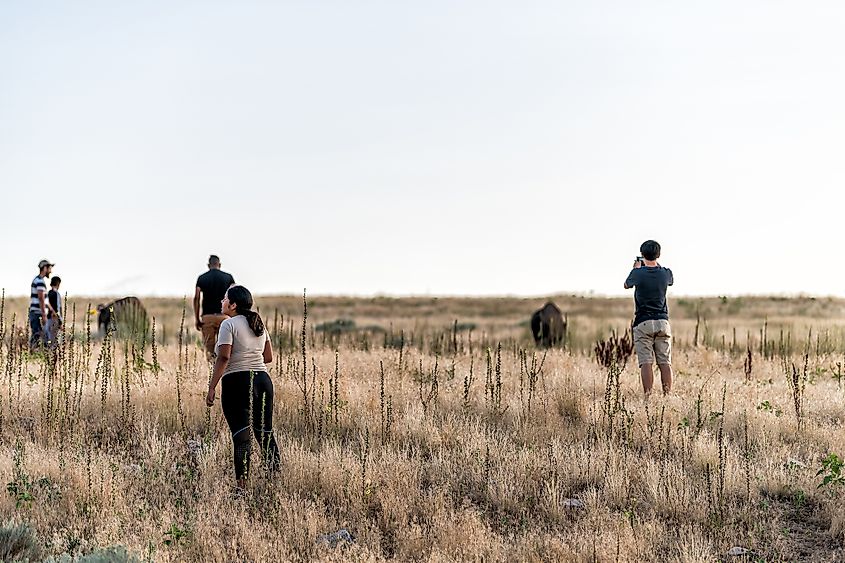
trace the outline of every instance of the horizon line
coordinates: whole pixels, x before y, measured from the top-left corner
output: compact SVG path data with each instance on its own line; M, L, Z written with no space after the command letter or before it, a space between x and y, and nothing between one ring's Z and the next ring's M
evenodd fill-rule
M537 294L524 294L514 293L492 294L432 293L388 293L384 292L368 293L354 293L330 292L309 294L305 291L305 296L318 298L391 299L417 299L421 298L438 299L541 299L562 298L611 299L633 298L633 292L616 294L578 291L569 292L565 291ZM806 292L791 293L787 292L774 293L677 294L667 296L668 299L735 299L740 298L769 299L773 298L784 299L845 299L844 295L818 294ZM193 299L192 294L115 294L111 293L70 295L64 293L65 298L77 300L85 298L116 299L133 296L139 299ZM257 293L253 294L257 298L302 297L303 293ZM13 294L3 293L4 297L9 299L28 298L26 293Z

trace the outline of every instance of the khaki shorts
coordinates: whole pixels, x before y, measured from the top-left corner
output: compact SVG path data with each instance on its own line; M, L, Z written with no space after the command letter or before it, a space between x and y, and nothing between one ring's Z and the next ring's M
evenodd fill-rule
M656 360L658 365L671 365L671 343L672 337L670 323L666 320L648 320L640 323L633 328L634 343L640 367L645 364L653 364Z
M201 316L203 343L207 354L210 358L214 356L215 351L215 347L217 340L219 328L221 324L228 316L221 314L209 314Z

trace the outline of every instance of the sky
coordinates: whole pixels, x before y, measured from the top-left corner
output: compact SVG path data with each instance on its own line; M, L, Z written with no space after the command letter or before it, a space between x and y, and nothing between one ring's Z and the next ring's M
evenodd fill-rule
M220 254L224 268L255 293L470 295L618 294L642 242L654 238L664 247L660 262L675 272L674 295L804 294L845 296L842 244L845 227L845 3L830 1L808 2L763 0L688 2L648 1L429 1L51 2L3 0L0 7L0 284L8 295L26 294L40 258L52 259L69 295L190 295L210 253Z

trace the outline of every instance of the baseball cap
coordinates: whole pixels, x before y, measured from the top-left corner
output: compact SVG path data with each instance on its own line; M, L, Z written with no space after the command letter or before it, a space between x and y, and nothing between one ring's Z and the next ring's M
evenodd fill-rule
M38 267L39 269L48 266L54 266L55 264L45 259L43 259L39 262Z

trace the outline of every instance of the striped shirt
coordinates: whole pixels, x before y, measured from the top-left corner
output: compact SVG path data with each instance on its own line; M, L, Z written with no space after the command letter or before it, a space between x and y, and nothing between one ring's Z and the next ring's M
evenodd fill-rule
M41 307L38 296L38 292L42 292L45 302L45 307L46 309L47 293L46 279L40 276L36 276L33 280L31 286L31 298L30 311L33 312L41 313Z

